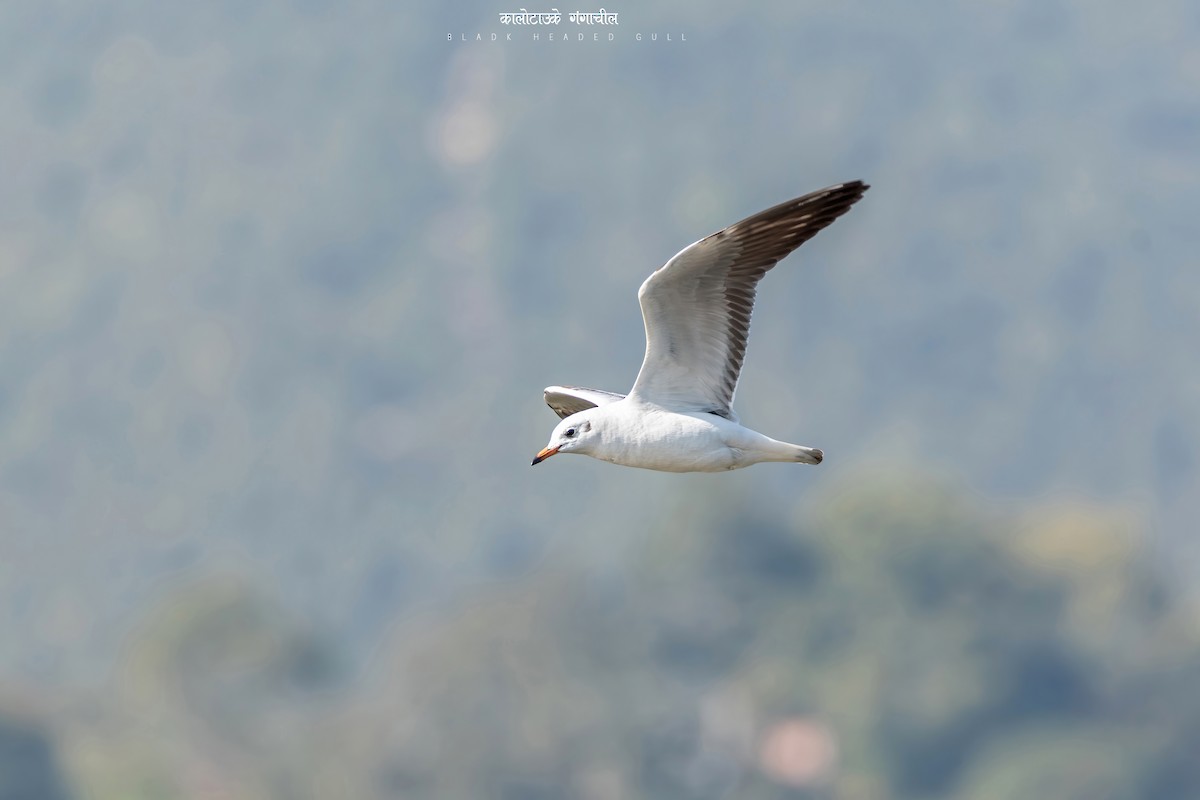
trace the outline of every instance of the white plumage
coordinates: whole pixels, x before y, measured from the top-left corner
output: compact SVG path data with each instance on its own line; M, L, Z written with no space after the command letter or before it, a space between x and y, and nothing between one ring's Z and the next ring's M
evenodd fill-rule
M647 338L645 358L629 396L578 387L551 386L544 391L547 404L562 418L548 444L533 460L534 465L554 454L573 452L624 465L673 472L729 470L764 461L821 463L822 451L772 439L740 425L732 405L744 357L757 284L769 269L855 204L869 187L855 180L820 190L758 213L688 246L647 278L638 292Z

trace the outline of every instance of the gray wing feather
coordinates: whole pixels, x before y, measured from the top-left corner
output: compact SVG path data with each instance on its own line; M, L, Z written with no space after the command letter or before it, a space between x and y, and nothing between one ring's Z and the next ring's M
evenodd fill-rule
M558 386L550 386L543 391L546 403L560 418L564 418L580 411L624 399L625 395L601 390L580 387Z
M648 340L644 360L630 396L674 408L704 411L735 419L732 403L744 358L757 284L769 269L841 215L860 199L868 187L859 180L833 186L799 197L744 219L685 248L645 280L638 293Z

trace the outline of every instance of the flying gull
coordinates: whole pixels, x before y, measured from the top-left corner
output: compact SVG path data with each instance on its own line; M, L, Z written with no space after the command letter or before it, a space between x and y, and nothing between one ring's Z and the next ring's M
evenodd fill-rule
M629 395L571 386L552 386L543 390L546 402L561 418L547 445L531 461L535 465L557 453L575 453L626 466L673 472L719 472L768 461L819 464L823 451L775 440L739 424L732 405L744 357L757 284L767 271L855 204L869 187L859 180L831 186L767 209L689 245L646 279L638 293L647 339L644 361Z

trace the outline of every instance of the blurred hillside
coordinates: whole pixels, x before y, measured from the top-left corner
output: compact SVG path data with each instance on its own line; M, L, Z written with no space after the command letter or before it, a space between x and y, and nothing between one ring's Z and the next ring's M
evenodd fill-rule
M1128 520L1075 505L1042 506L1022 515L988 512L943 485L870 476L825 494L808 514L792 502L774 519L723 491L690 504L670 532L648 536L619 576L549 565L516 581L489 581L453 607L417 612L394 625L361 671L349 667L323 638L243 581L210 578L182 588L136 627L110 692L51 703L66 772L81 797L729 798L1180 798L1200 795L1194 744L1200 725L1200 609L1180 603L1143 556ZM37 762L0 768L0 797L14 777Z
M825 797L1200 796L1187 744L1194 740L1198 486L1200 126L1200 13L1181 0L1147 6L1027 0L926 8L770 3L751 13L711 2L621 9L620 42L447 42L496 29L499 7L308 0L187 4L68 2L6 5L0 19L0 544L0 796ZM626 390L644 346L635 287L686 243L775 202L851 177L873 184L864 202L771 275L759 303L737 407L748 425L827 452L819 469L757 468L725 476L660 476L567 457L529 469L554 422L539 393L550 382ZM688 41L630 41L630 36L684 32Z

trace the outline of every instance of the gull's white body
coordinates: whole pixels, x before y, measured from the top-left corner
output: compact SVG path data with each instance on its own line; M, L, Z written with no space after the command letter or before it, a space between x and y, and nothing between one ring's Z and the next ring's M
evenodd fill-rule
M594 444L584 452L597 459L626 466L669 472L717 472L735 469L766 461L818 463L821 452L776 440L719 416L702 412L680 412L641 402L631 397L585 412L597 435ZM570 427L573 417L568 417L561 423Z
M745 351L757 281L779 261L851 207L869 187L857 181L830 187L766 210L688 246L645 280L638 294L648 338L644 362L629 396L578 387L549 386L545 391L546 402L562 418L546 447L533 460L534 465L556 453L574 452L621 465L670 472L721 472L768 461L818 464L824 458L819 450L776 440L740 425L731 407Z

